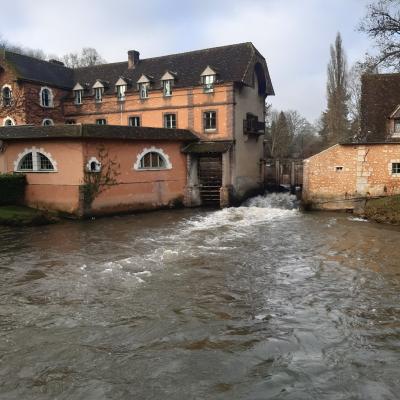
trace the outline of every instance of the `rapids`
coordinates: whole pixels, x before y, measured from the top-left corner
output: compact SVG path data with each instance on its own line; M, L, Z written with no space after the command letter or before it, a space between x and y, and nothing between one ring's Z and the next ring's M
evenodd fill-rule
M269 194L251 199L241 207L218 210L174 210L100 219L33 228L0 228L0 399L13 399L186 399L397 399L400 388L400 262L400 228L376 224L338 213L300 213L294 196L286 194Z

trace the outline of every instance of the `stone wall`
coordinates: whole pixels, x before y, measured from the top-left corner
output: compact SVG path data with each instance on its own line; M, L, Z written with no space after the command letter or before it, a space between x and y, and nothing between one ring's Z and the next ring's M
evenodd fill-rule
M370 144L336 145L304 161L303 192L303 199L305 203L316 209L354 209L360 200L367 198L391 195L400 193L400 174L392 174L392 163L400 163L400 144L395 143L387 144Z

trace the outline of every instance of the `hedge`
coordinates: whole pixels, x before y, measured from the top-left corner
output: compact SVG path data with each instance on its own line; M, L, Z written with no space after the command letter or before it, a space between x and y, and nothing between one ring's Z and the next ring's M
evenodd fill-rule
M0 174L0 205L12 205L20 203L24 199L26 183L26 176L22 174Z

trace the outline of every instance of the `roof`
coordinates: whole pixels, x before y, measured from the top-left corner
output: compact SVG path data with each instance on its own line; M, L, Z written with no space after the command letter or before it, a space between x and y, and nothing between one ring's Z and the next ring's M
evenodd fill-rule
M189 130L181 129L152 128L148 127L136 127L111 125L80 124L76 125L61 125L45 126L23 125L16 126L0 127L0 140L13 140L71 138L119 139L128 140L151 140L180 141L187 142L200 140L199 138Z
M392 73L390 74L365 74L362 78L361 105L361 134L368 141L385 141L390 134L388 127L388 120L399 105L400 103L400 73Z
M68 89L74 86L73 70L60 64L42 60L24 55L19 54L7 51L5 51L5 58L8 63L10 63L15 70L19 79L35 82L47 84L51 86L59 87Z
M198 154L213 153L223 153L229 150L234 142L218 141L220 142L208 142L192 143L185 147L182 151L185 153L194 153Z
M258 63L262 64L266 75L266 94L270 95L274 94L265 59L257 50L251 42L243 43L151 58L141 59L133 69L128 69L128 61L71 69L61 65L6 51L5 54L6 60L13 64L20 79L23 79L46 83L56 86L72 89L78 81L83 87L86 83L91 87L98 79L108 81L110 85L106 92L113 93L115 84L121 76L131 80L136 91L136 83L142 75L151 76L154 80L155 87L161 86L161 78L168 70L176 76L174 83L175 87L199 86L201 73L209 66L217 72L217 82L237 82L252 86L254 66Z

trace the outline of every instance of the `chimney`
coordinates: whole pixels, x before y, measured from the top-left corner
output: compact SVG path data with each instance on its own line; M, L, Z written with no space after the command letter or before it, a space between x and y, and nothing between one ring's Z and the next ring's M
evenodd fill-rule
M140 53L138 51L134 50L129 50L128 53L128 69L134 69L135 67L139 62L139 57Z

